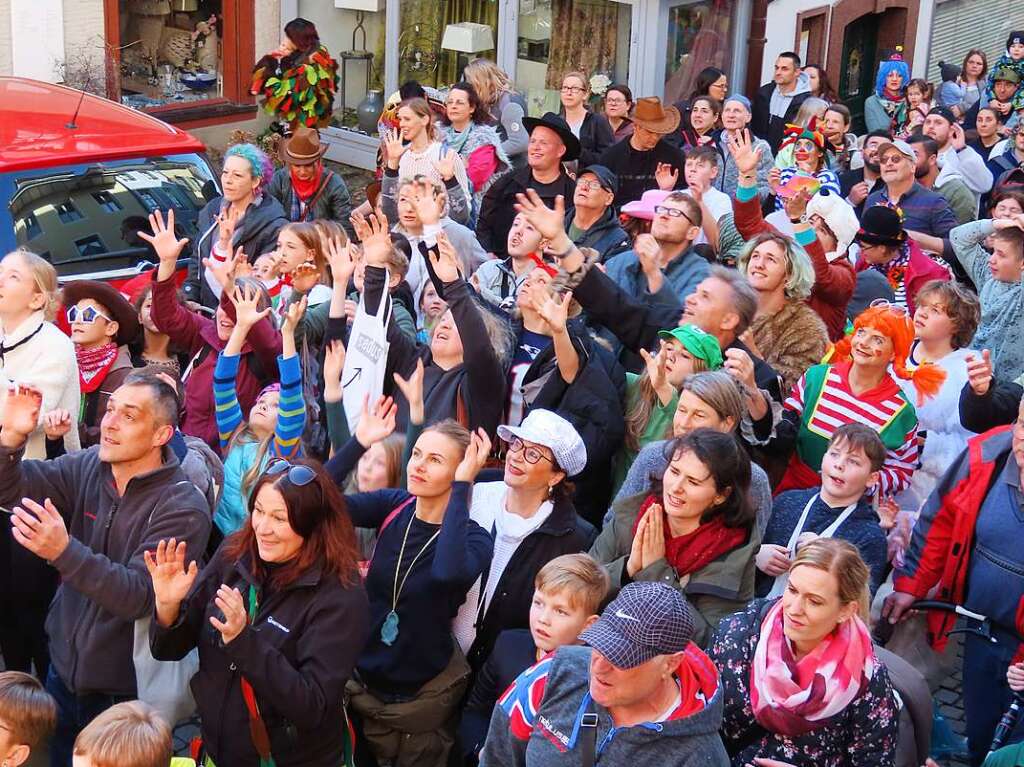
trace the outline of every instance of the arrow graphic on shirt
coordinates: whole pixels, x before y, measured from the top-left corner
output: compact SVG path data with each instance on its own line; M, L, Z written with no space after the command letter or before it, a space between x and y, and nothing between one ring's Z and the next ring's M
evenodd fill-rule
M353 375L347 383L343 383L343 388L347 388L361 376L363 369L360 367L355 369L355 371Z

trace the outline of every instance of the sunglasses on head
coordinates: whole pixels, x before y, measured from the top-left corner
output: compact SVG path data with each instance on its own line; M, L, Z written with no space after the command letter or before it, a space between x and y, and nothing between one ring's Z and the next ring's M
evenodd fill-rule
M294 485L299 487L304 486L312 482L316 477L316 473L309 466L292 464L285 459L277 459L269 465L265 472L267 476L274 477L286 472L287 479Z
M93 306L88 306L84 309L80 310L77 306L72 306L67 311L67 319L69 323L94 323L98 316L110 322L114 320Z

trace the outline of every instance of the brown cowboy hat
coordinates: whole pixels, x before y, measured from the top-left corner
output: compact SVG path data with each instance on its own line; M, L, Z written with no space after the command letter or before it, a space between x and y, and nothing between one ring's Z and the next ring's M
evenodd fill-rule
M327 145L321 143L318 130L299 125L289 137L281 141L279 151L279 156L282 162L291 165L312 165L321 159L327 150Z
M118 323L118 331L114 342L120 345L125 345L134 341L140 332L141 328L136 310L118 290L108 283L90 280L73 280L64 285L62 292L62 302L67 309L84 299L91 299L101 306L112 319Z
M665 135L672 133L678 129L681 117L678 109L673 106L664 107L659 97L645 97L639 99L635 102L633 118L634 124L654 133Z

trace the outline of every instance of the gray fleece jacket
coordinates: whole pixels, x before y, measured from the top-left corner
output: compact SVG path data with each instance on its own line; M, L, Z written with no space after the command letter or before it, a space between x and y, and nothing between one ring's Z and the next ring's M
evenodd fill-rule
M700 698L705 704L695 713L682 715L686 701L664 721L616 728L607 710L592 700L589 693L591 648L567 645L521 674L495 705L486 741L480 755L480 767L563 767L580 764L582 743L580 723L585 713L597 714L595 765L621 767L728 767L729 759L718 733L723 707L723 694L716 669L704 653L690 644L683 661L698 681Z
M155 550L159 540L173 538L186 542L188 557L199 557L206 547L212 521L204 495L186 478L172 450L164 448L162 467L130 479L123 496L118 496L109 464L100 461L98 446L49 461L22 460L22 450L0 449L0 503L9 507L25 496L40 502L48 496L66 523L71 540L63 553L52 562L62 581L48 612L46 625L53 667L65 685L76 694L98 693L135 698L137 694L133 652L134 621L150 615L155 607L152 585L142 553Z

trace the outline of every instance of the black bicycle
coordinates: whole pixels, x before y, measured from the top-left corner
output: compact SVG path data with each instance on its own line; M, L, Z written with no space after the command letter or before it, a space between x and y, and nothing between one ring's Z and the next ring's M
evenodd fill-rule
M937 611L949 613L965 620L963 624L946 632L947 637L957 634L973 634L993 643L998 642L992 631L992 622L987 616L968 610L962 606L937 600L917 600L908 608L915 611ZM1003 747L1019 721L1024 703L1024 691L1016 691L1013 695L1010 705L999 721L989 748L989 754ZM875 625L874 638L877 643L884 646L892 636L895 626L884 620ZM1024 638L1015 631L1010 631L1019 641L1024 642Z

